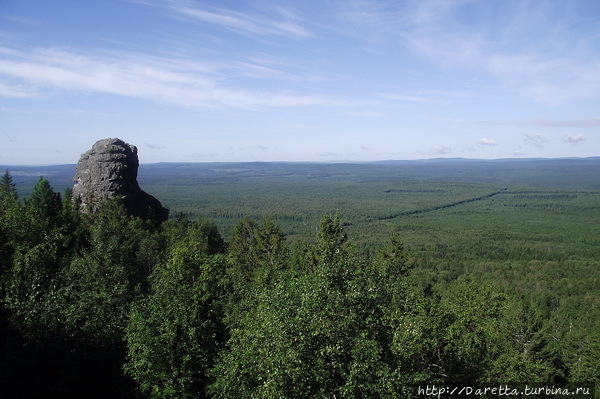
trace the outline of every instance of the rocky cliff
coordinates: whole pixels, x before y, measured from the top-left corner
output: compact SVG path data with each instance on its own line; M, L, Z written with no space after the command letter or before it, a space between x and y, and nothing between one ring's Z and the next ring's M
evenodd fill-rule
M80 209L84 212L96 212L101 201L115 197L121 197L126 210L131 215L162 222L168 218L168 210L154 197L141 190L137 181L137 175L139 163L136 147L116 138L107 138L96 142L91 149L82 155L77 165L74 179L73 198L79 203Z

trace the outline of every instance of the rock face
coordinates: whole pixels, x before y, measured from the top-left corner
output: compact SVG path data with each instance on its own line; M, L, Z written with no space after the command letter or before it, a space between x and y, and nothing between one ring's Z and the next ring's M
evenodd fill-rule
M76 173L74 178L73 197L79 204L80 208L83 212L96 212L101 201L118 196L122 198L126 210L131 215L162 222L168 218L168 210L154 197L141 190L137 181L137 175L139 163L136 147L116 138L107 138L96 142L91 149L82 155L76 168Z

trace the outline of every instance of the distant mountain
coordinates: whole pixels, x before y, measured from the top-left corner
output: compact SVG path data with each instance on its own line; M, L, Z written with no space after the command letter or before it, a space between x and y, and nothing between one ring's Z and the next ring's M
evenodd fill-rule
M496 159L492 160L457 158L444 158L413 160L394 160L370 162L329 163L313 162L214 162L192 163L156 163L139 165L138 182L143 185L152 185L224 184L239 181L277 181L283 179L334 181L390 181L405 180L450 181L476 183L491 183L515 185L550 186L579 189L600 189L600 156L587 158L528 158ZM49 180L55 190L60 191L72 187L75 174L75 163L65 165L35 166L0 166L0 171L9 170L21 196L27 196L41 175Z
M41 176L49 181L53 187L55 191L63 192L67 188L73 187L73 178L75 174L76 164L66 164L62 165L36 166L20 166L0 165L0 170L2 173L7 169L13 178L13 181L16 185L19 196L27 196Z

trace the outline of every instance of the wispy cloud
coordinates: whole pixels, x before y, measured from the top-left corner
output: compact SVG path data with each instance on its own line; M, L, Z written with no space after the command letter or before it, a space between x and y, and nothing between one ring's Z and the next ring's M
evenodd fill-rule
M222 28L240 33L244 33L262 36L269 36L273 35L280 36L303 37L308 37L312 36L309 30L292 19L291 13L287 12L283 13L280 9L274 8L276 14L269 18L262 14L247 12L244 13L228 9L203 6L197 3L191 3L180 1L175 1L170 3L171 9L182 15L204 22L213 24Z
M573 144L579 143L580 142L586 140L586 137L582 134L575 134L571 135L567 135L565 139L566 142Z
M445 90L423 89L421 90L417 90L412 93L401 94L397 93L379 93L378 97L388 100L403 102L424 103L450 99L451 100L475 98L478 96L474 93L466 90Z
M444 98L463 99L476 98L480 96L476 93L469 90L450 90L428 89L424 89L417 92L417 94L425 96L429 96L439 98Z
M17 143L18 141L16 137L16 136L9 134L5 134L4 136L9 143Z
M443 145L436 145L435 147L434 145L433 152L434 154L443 155L449 154L453 151L452 150L450 147Z
M32 97L50 94L56 91L75 92L81 94L105 93L195 108L230 107L234 108L318 106L337 106L345 104L343 99L283 90L264 91L239 87L228 87L223 84L223 77L246 76L250 75L265 79L279 76L264 67L247 63L237 63L233 68L225 63L200 62L183 59L165 58L133 53L104 54L91 56L61 49L45 48L26 51L3 47L0 52L0 94L13 97Z
M550 141L548 138L539 134L532 134L524 133L523 136L524 141L539 148L545 147L543 146Z
M482 139L478 140L478 144L484 146L496 146L497 144L497 142L495 140L487 138L480 138Z
M600 118L588 118L590 119L568 120L545 120L541 119L519 120L500 120L482 121L481 124L492 125L504 125L509 126L532 127L582 127L600 127Z
M425 102L429 102L432 100L424 96L411 95L407 95L388 93L379 93L378 96L384 99L389 100L401 102L413 102L418 103Z
M33 97L39 95L36 89L27 85L16 83L4 82L0 81L0 97L11 98L28 98Z
M401 43L409 50L444 68L485 74L491 77L495 88L517 94L539 103L557 105L580 99L596 98L600 90L600 57L596 51L595 34L586 35L578 21L568 17L569 2L510 2L494 3L486 2L433 0L431 1L406 2L392 10L384 12L369 1L354 1L359 5L352 7L351 20L356 24L367 23L370 28L400 38ZM480 18L467 18L474 8Z

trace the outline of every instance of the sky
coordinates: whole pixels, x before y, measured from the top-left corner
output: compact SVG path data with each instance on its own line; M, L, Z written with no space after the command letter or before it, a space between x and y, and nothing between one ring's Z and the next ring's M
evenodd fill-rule
M353 161L402 160L453 157L484 159L536 157L587 157L600 155L600 0L295 0L285 1L105 0L0 0L0 165L72 164L99 139L117 137L138 147L140 162L310 161Z

